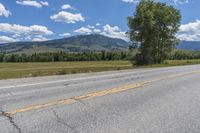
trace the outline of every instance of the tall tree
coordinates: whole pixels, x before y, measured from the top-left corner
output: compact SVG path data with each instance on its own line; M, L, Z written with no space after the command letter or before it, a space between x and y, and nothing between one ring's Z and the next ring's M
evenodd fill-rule
M130 29L129 33L130 37L131 42L132 41L135 46L136 43L139 47L139 53L135 56L135 61L137 65L160 63L167 58L167 54L171 51L178 42L178 40L175 35L179 28L180 24L181 16L179 11L173 7L166 4L167 3L156 2L152 0L141 0L141 2L137 5L135 14L133 16L129 17L128 18L128 25Z

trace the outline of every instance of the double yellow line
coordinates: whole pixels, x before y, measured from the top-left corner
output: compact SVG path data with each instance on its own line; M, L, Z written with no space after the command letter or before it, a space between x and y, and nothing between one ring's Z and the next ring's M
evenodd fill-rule
M101 90L103 91L94 92L70 98L57 100L52 101L42 104L35 105L26 107L19 109L11 111L6 112L4 113L8 116L14 115L18 113L28 112L29 111L41 109L46 108L51 106L62 105L67 105L75 103L80 100L85 100L94 98L103 96L120 92L126 91L132 89L138 88L149 84L152 83L157 82L162 80L171 79L179 77L181 77L194 74L199 74L200 72L200 71L192 71L194 72L190 72L181 74L177 74L160 77L150 80L137 83L130 84L119 87L109 89Z

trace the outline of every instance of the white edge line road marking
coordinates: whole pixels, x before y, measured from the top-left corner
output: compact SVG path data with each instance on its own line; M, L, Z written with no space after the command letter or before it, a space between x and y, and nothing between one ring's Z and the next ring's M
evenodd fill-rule
M91 79L98 78L102 78L118 75L123 75L130 74L132 73L127 73L126 72L122 73L111 74L96 76L88 77L84 77L72 79L62 80L53 81L45 82L36 83L28 84L18 85L6 86L0 87L0 90L3 89L17 88L21 87L32 86L40 85L51 84L64 82L75 81L85 79ZM145 71L138 71L140 72L136 71L132 72L133 73L138 73L142 72L142 73L146 72L150 72L154 70L153 69L149 69Z
M142 69L138 71L134 71L129 73L125 72L121 73L118 73L103 75L98 76L86 77L72 79L62 80L52 81L46 82L34 83L30 84L16 85L6 86L0 87L0 90L5 89L17 88L21 87L32 86L40 85L51 84L64 82L75 81L85 79L101 78L113 76L117 75L121 74L119 75L124 75L134 73L141 73L150 72L156 70L161 70L163 69L153 68L148 68L144 70L142 70ZM172 67L166 67L171 69L175 68L180 67L180 66L176 66ZM192 66L182 66L181 66L181 67L182 68L187 68ZM138 69L133 69L136 70ZM195 65L191 65L193 66Z

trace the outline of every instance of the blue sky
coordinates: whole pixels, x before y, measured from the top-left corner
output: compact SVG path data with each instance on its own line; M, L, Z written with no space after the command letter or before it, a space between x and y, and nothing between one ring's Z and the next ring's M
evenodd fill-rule
M0 43L19 41L40 41L60 38L67 37L79 34L90 34L94 33L101 34L111 37L127 40L125 33L128 29L127 24L127 17L133 14L136 6L139 0L0 0ZM166 2L171 5L180 10L182 14L182 24L179 32L176 36L182 40L200 41L200 16L199 12L200 0L158 0L156 1Z

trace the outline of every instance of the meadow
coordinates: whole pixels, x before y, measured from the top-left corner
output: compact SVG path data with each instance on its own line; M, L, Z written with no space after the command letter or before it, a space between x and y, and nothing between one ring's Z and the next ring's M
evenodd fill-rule
M45 76L54 75L74 74L77 73L96 72L102 71L115 70L128 69L133 68L131 63L128 61L87 61L83 62L56 62L32 63L0 63L0 79L16 78L29 77Z
M130 61L97 61L67 62L50 62L38 63L34 62L30 63L0 63L0 79L20 78L29 77L46 76L55 75L59 75L72 74L79 73L96 72L114 70L132 69L136 68L153 67L161 67L174 66L185 65L200 64L200 60L169 60L165 61L161 64L151 65L139 67L132 65Z

